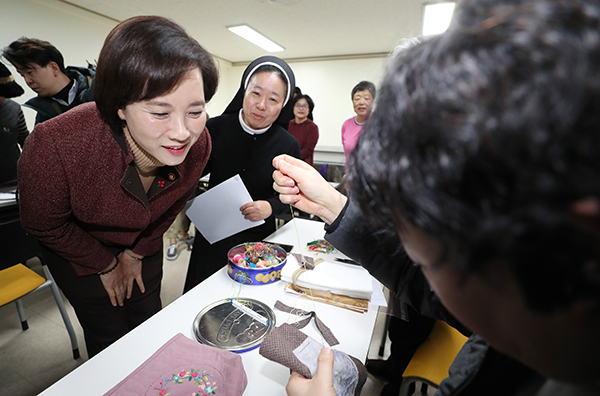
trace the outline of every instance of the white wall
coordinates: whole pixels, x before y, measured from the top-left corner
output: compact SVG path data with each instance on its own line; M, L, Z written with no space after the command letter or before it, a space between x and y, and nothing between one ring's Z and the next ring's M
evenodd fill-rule
M319 127L320 137L316 149L315 160L319 162L336 162L343 163L345 159L341 139L341 126L345 120L355 115L351 98L351 92L353 87L362 80L372 81L378 89L384 73L386 57L372 58L318 61L314 62L290 62L296 77L296 84L301 88L303 93L308 94L315 101L314 120Z
M105 38L116 22L55 0L0 0L0 31L0 48L4 48L14 40L23 36L47 40L56 46L63 54L66 65L84 66L87 61L94 62L97 58ZM354 115L350 94L352 87L361 80L371 80L378 88L382 77L386 57L370 58L290 62L296 76L296 82L303 92L310 95L315 103L314 118L320 130L320 138L316 149L326 152L337 152L332 161L343 162L341 139L341 124L348 118ZM210 117L221 114L237 90L245 65L233 66L230 62L216 58L220 72L220 81L217 93L207 107ZM26 91L24 95L15 100L22 104L34 95L14 69L6 64ZM33 129L35 114L32 110L24 109L29 129Z

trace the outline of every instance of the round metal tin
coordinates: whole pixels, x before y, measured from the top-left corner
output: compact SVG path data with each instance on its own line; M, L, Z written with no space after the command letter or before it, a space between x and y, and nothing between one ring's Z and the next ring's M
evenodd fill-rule
M264 268L250 268L237 265L233 260L233 257L237 254L241 254L246 250L245 246L251 242L240 244L230 249L227 255L228 261L228 265L227 272L230 277L237 282L252 285L263 285L273 283L279 281L281 277L281 271L287 261L287 253L284 249L277 245L272 243L263 243L272 247L276 252L279 258L282 260L280 264L270 267Z
M243 304L245 308L241 309L232 304L232 299L219 300L209 305L200 311L193 322L193 331L196 338L201 343L237 353L243 353L259 347L263 339L275 326L275 314L271 308L258 300L247 298L236 298L237 302ZM250 314L246 312L249 308L254 314ZM261 317L256 318L256 313Z

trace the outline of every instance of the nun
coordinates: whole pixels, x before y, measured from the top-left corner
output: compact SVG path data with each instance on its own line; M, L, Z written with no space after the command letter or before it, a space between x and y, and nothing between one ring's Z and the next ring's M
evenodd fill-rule
M197 230L184 287L185 293L227 264L227 251L240 243L260 241L276 230L275 217L291 209L280 201L278 195L273 189L272 173L275 169L272 165L272 159L279 154L287 154L297 158L302 158L298 141L282 127L289 121L285 116L287 110L291 108L295 82L293 71L285 61L273 56L263 56L253 61L244 71L239 90L222 115L209 119L207 125L212 141L212 152L204 172L206 174L210 173L209 189L238 174L239 174L254 201L242 205L239 209L245 218L253 221L264 220L263 224L235 234L211 245Z

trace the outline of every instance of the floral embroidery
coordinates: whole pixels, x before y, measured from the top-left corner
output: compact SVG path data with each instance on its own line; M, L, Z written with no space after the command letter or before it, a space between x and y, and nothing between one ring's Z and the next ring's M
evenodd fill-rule
M173 374L171 378L164 378L160 383L160 387L155 387L159 396L169 396L169 390L166 386L170 383L181 384L187 379L187 381L194 381L200 390L199 392L193 392L191 396L198 396L215 395L217 387L215 382L208 381L213 377L213 374L207 374L205 369L201 375L198 370L191 369L189 372L183 371L176 374Z

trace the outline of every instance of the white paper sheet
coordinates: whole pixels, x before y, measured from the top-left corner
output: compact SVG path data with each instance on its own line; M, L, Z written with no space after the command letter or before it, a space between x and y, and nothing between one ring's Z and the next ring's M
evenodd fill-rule
M195 226L207 240L211 244L244 230L263 224L265 220L255 221L251 221L244 218L239 209L243 205L254 200L251 197L239 175L235 176L227 180L196 197L188 208L186 213Z
M0 192L0 201L16 201L16 197L15 193L6 193Z

